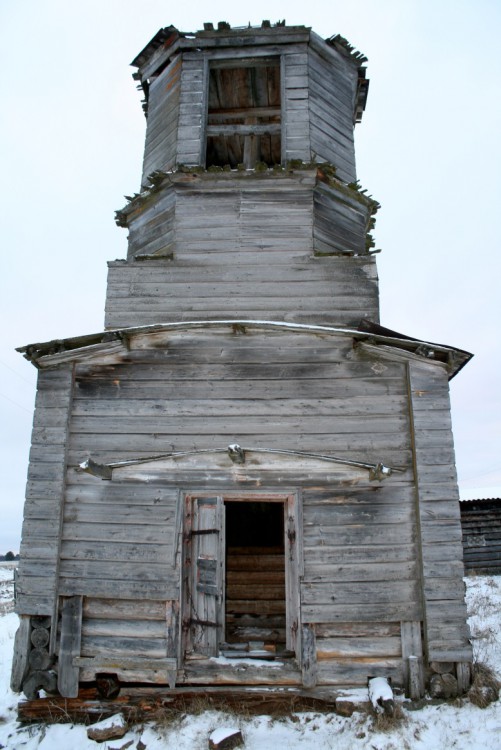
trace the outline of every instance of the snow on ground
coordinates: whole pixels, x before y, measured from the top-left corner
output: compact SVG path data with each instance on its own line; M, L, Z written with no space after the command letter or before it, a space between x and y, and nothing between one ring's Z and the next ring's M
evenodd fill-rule
M172 723L165 722L161 727L149 724L132 728L123 738L98 745L87 738L85 727L68 724L21 727L16 721L17 696L10 691L9 685L13 640L17 625L17 616L8 611L0 616L0 748L11 750L95 750L124 750L144 747L148 750L164 750L169 747L178 750L207 750L210 734L219 727L235 726L242 732L246 750L353 750L442 750L447 747L456 750L499 750L501 746L501 700L484 709L477 708L464 699L449 704L431 705L416 711L403 709L403 724L387 732L377 731L370 716L356 713L350 719L333 714L298 713L282 719L263 716L247 718L215 711L205 711L197 715L182 715ZM467 577L467 596L475 653L478 659L485 662L501 674L501 576ZM0 564L0 602L4 591L4 583L12 576L12 570L6 571L5 564Z
M16 569L18 564L17 562L4 562L0 561L0 615L2 615L13 610L13 606L14 584L13 579L14 569Z

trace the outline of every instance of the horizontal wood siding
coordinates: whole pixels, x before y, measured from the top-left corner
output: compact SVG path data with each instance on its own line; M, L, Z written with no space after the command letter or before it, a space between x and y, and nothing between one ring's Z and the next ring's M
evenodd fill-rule
M323 186L312 189L315 181L311 176L275 179L268 175L267 179L236 179L222 184L208 183L204 189L187 189L181 186L167 190L130 222L129 257L173 252L173 259L110 264L106 308L106 327L117 327L184 320L233 318L264 319L357 326L361 318L379 319L376 263L372 256L342 257L343 253L360 253L365 245L366 209L355 201L337 199L329 188ZM331 257L314 257L313 250L320 253L338 253ZM350 215L353 229L348 227Z
M357 83L357 71L355 66L334 50L328 49L316 42L313 35L308 51L308 73L310 132L311 148L316 162L328 162L334 165L340 178L349 183L356 180L353 128L353 114Z
M339 622L324 624L318 624L314 626L316 646L317 670L318 685L346 685L366 687L368 677L382 676L391 678L394 685L403 685L402 650L400 633L401 629L400 622L362 621L358 620L351 622Z
M122 599L161 600L175 599L179 596L178 573L176 569L175 535L176 531L177 493L175 489L153 488L143 484L132 487L98 480L82 487L77 473L69 471L63 523L58 591L60 595L81 594L85 596ZM89 443L88 453L94 453Z
M158 170L167 171L173 169L176 164L179 114L180 83L181 77L181 56L176 56L172 62L155 78L150 83L148 98L148 114L143 164L142 184L146 186L148 176Z
M298 159L306 163L312 160L310 141L309 112L308 103L309 92L308 87L308 54L306 44L304 50L284 54L282 66L283 75L282 94L282 114L284 144L283 151L285 158L285 162Z
M416 528L412 484L394 478L387 483L364 490L304 490L304 549L305 571L302 587L303 621L314 623L336 623L349 621L392 622L408 619L418 620L422 617L416 558ZM382 454L386 452L383 435L379 435Z
M302 619L320 629L318 638L319 684L363 684L369 674L391 674L400 685L402 671L398 637L387 629L400 619L420 619L419 598L416 592L415 520L413 516L412 471L396 474L384 484L371 485L365 472L358 488L341 488L332 467L324 464L314 470L278 462L265 468L253 460L236 471L224 452L218 467L206 468L197 457L166 472L150 473L149 482L121 481L105 482L73 470L69 470L61 555L60 593L78 593L91 598L163 600L178 596L179 571L176 567L176 488L217 487L232 490L303 486L304 576L301 591ZM411 465L405 365L376 367L366 358L361 360L345 338L263 332L235 335L229 327L211 332L172 332L149 339L139 336L131 340L126 363L112 366L78 365L69 442L71 466L76 466L89 452L96 461L121 460L171 451L224 447L233 441L256 447L313 451L367 461L381 461L405 468ZM160 623L148 625L140 618L118 628L114 614L108 618L97 614L83 623L83 655L137 647L142 656L159 659L163 646ZM347 623L368 623L355 641L343 630ZM241 599L237 581L229 573L230 595ZM386 623L376 634L373 622ZM335 635L326 629L326 622L337 628Z
M471 661L471 648L466 620L466 609L461 571L462 557L462 544L458 489L455 469L453 441L450 422L450 406L447 371L444 367L431 364L410 363L408 367L410 400L413 424L413 436L419 510L419 518L423 572L423 598L425 610L425 642L429 659L439 661ZM429 435L442 449L436 452L430 450Z
M176 197L173 189L167 189L160 194L155 194L155 200L151 207L140 214L129 224L128 251L128 258L141 259L145 257L168 256L173 252L174 242L174 228Z
M121 658L144 658L159 659L169 657L176 658L177 654L173 651L175 644L170 627L171 602L145 600L140 597L131 599L99 598L85 597L83 607L81 657L115 657L118 665Z
M64 365L49 371L39 371L32 440L20 554L19 576L16 591L16 610L18 614L35 615L52 615L55 607L57 573L61 520L66 468L67 429L72 400L73 365Z
M181 75L181 85L179 103L179 123L176 161L178 165L200 165L205 163L205 133L207 98L207 86L206 63L203 55L195 53L184 53Z
M465 570L469 574L501 574L501 500L497 499L480 501L467 501L460 503L461 519L463 538L463 550Z
M359 255L366 252L366 240L370 216L367 206L345 193L341 194L334 188L326 184L319 183L314 190L314 210L313 237L314 251L319 254L350 254Z
M369 361L359 360L349 339L293 333L293 347L289 334L269 332L238 335L229 326L210 333L200 331L193 333L173 332L155 349L131 348L124 364L104 367L79 365L70 436L71 457L76 465L89 451L97 459L107 461L168 452L222 446L242 441L257 447L285 448L341 454L351 458L382 460L405 465L410 460L407 410L404 396L402 365L388 366L382 372Z

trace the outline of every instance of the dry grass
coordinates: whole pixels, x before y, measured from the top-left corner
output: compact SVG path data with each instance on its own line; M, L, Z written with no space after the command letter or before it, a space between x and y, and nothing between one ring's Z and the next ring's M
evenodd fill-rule
M400 727L406 723L407 718L400 705L395 702L394 710L391 715L384 712L378 712L372 711L372 723L370 728L372 731L385 732L390 732Z
M498 700L501 683L491 668L480 662L473 663L472 676L472 684L468 694L468 697L471 703L480 708L485 708L492 703Z

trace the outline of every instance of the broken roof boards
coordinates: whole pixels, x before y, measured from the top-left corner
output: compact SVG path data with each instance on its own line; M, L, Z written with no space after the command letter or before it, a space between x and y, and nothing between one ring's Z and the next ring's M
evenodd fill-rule
M117 214L117 223L129 230L127 260L110 262L104 332L21 347L39 372L16 607L23 622L17 639L13 686L33 694L55 664L61 694L75 696L80 683L110 672L123 681L166 685L263 685L323 691L366 684L368 677L389 677L413 696L421 693L433 662L454 673L460 691L467 685L471 657L463 598L461 537L447 381L470 359L468 352L403 336L379 326L378 281L370 234L377 205L357 185L352 130L364 107L368 87L362 57L338 36L325 42L307 28L264 24L261 28L231 29L224 25L191 35L163 28L134 61L146 99L147 125L142 187Z

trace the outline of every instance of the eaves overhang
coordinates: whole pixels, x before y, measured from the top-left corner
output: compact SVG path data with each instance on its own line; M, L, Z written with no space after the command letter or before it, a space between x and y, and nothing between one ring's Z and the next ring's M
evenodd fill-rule
M227 327L235 333L251 330L287 331L305 334L342 336L352 338L355 346L359 344L370 346L374 352L381 351L386 356L391 358L393 352L396 359L417 358L432 363L436 363L446 367L451 380L472 357L471 353L449 346L415 339L382 327L364 320L359 329L261 320L235 319L222 320L201 320L153 324L141 326L110 329L102 332L26 345L15 349L38 368L52 367L65 363L103 358L109 355L115 356L128 353L130 340L136 336L158 333Z

